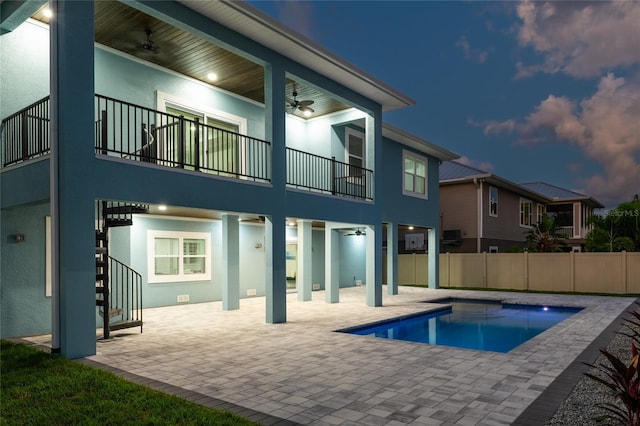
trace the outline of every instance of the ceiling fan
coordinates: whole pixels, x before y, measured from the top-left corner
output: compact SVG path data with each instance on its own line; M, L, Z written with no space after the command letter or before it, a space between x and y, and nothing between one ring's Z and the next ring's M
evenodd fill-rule
M315 102L312 100L298 100L297 97L298 94L295 85L294 86L292 94L294 99L287 98L287 107L289 108L289 112L292 113L299 110L308 116L315 111L309 106Z
M354 232L345 234L344 236L361 236L366 235L366 232L362 230L359 228L357 228Z
M147 39L143 41L139 43L138 42L138 47L144 51L150 52L151 53L155 53L159 50L159 46L153 41L151 39L152 32L151 29L147 28L145 30L146 38Z

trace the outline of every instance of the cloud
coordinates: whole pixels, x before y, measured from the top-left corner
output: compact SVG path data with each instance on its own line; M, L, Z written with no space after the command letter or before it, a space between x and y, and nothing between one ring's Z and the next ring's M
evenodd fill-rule
M484 172L492 172L495 168L493 164L488 162L484 162L470 159L469 157L463 156L456 160L456 162L478 169Z
M627 81L610 73L600 79L596 93L592 96L577 102L567 98L550 95L544 100L521 122L485 123L485 132L489 129L500 131L516 131L519 135L520 143L527 145L541 143L569 143L579 147L585 156L601 164L605 173L584 179L581 183L587 193L604 202L611 201L629 200L639 190L640 180L640 88L639 82ZM576 164L570 164L569 169L576 168Z
M631 66L640 63L640 2L632 1L577 2L573 1L551 2L541 2L525 1L517 6L517 15L522 20L517 29L519 44L524 47L531 47L545 58L542 64L525 65L520 62L516 65L518 72L516 77L523 78L528 77L538 72L553 73L562 72L575 77L583 78L596 77L617 67Z
M466 36L462 35L456 43L456 47L460 48L463 52L465 59L469 60L473 62L482 64L486 62L488 58L489 53L487 50L475 49L472 48Z

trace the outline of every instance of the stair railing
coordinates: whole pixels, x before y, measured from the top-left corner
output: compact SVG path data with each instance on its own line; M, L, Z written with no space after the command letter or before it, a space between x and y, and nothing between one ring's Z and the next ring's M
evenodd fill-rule
M111 329L118 329L118 323L126 324L133 322L140 325L142 332L142 279L141 274L137 272L127 265L109 255L110 286L109 297L109 305L112 310L117 310L117 314L111 316L111 320L115 323L110 326Z

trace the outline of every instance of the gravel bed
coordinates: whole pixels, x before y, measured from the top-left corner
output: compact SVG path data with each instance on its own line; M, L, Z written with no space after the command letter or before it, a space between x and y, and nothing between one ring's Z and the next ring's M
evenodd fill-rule
M602 403L615 402L614 398L610 396L611 391L603 385L585 376L581 378L569 396L560 406L552 418L547 421L544 425L551 426L555 426L578 425L582 426L601 425L613 425L619 423L611 422L601 422L597 423L594 419L604 413L603 409L599 407ZM631 338L617 333L607 346L607 350L614 354L626 363L630 361L631 357L630 344ZM599 355L595 363L596 365L602 363L606 365L610 365L608 361L603 355ZM604 376L597 370L592 368L588 371L595 375Z

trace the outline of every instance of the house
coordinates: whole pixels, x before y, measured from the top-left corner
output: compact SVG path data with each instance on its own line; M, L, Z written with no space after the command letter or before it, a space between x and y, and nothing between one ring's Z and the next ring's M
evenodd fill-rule
M96 326L106 339L114 329L142 326L143 308L220 300L225 310L240 309L240 298L265 296L265 323L282 323L287 321L286 294L293 289L301 301L310 300L313 290L324 289L327 303L339 303L341 286L364 285L367 306L381 306L384 281L389 294L397 294L397 244L411 226L417 230L409 240L429 252L429 286L438 287L439 162L458 158L455 154L382 122L383 112L411 106L415 101L244 3L235 1L79 2L53 0L48 14L44 1L3 2L0 25L2 146L1 195L1 337L52 333L52 349L71 359L96 353Z
M549 200L545 196L491 173L454 161L445 161L440 167L440 207L442 234L440 248L442 252L456 252L487 253L504 252L516 247L523 248L525 241L525 232L538 222L545 213L545 206Z
M559 232L566 238L567 246L573 251L582 251L584 247L586 235L593 228L589 223L589 218L594 215L595 210L604 208L603 204L591 197L546 183L542 182L533 182L531 183L524 183L520 185L530 190L541 194L551 201L546 202L546 211L549 216L554 217L555 223L559 228Z

